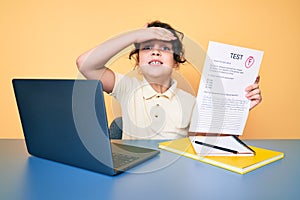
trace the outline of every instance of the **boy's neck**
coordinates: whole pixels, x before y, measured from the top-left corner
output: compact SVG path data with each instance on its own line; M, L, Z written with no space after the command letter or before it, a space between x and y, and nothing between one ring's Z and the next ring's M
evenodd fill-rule
M162 94L163 93L168 90L170 86L166 87L164 86L166 85L155 84L151 83L153 84L150 84L153 89L157 92Z
M150 82L148 81L150 85L157 93L161 93L161 94L165 92L170 88L171 84L171 79L170 79L168 80L167 80L163 82L160 83L156 82Z

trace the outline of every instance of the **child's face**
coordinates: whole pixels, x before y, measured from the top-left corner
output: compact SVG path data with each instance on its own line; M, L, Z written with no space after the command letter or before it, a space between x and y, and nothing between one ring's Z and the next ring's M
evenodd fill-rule
M173 69L174 68L178 66L178 65L174 59L173 54L173 52L172 43L166 41L156 40L151 40L140 44L139 55L139 66L144 76L151 76L151 78L164 78L169 79L171 76Z

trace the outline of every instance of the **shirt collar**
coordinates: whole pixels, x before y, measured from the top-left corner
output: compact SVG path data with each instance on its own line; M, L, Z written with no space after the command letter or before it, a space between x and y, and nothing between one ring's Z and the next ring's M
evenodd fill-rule
M165 97L169 99L170 99L175 95L175 91L177 87L177 81L172 79L171 81L171 85L169 89L163 93L159 93L154 90L149 83L145 78L143 78L142 85L142 90L143 96L146 100L150 99L154 97Z

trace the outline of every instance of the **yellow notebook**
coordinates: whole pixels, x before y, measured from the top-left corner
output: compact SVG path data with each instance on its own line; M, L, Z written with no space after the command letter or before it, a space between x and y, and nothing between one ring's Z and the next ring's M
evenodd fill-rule
M199 161L219 167L232 171L237 173L244 174L263 166L276 161L284 157L284 153L256 147L250 146L256 152L255 156L246 157L242 156L222 156L224 157L216 156L198 156L194 150L189 138L180 139L169 141L159 143L159 148L191 158Z

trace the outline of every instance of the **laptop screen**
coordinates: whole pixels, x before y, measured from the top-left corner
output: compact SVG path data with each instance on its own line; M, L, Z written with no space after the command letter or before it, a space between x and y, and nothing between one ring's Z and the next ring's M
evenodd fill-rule
M39 79L14 79L13 84L25 139L29 153L36 156L80 167L92 169L98 169L102 172L112 173L113 166L106 114L101 82L97 80L73 80ZM99 168L99 160L103 164Z

